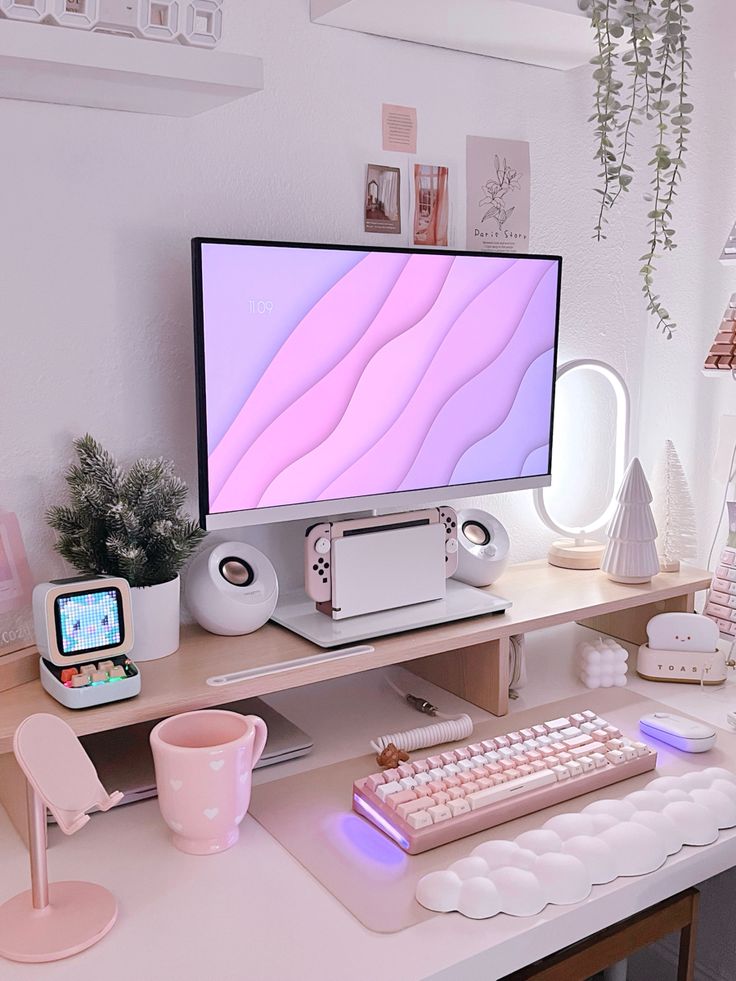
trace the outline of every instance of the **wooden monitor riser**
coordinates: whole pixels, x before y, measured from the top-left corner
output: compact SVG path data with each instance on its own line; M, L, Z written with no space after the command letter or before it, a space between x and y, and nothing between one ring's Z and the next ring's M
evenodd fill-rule
M601 632L638 645L646 641L646 624L655 613L693 611L695 593L710 586L711 573L683 566L677 573L660 573L648 584L626 585L612 582L600 570L576 571L552 567L542 560L510 566L492 590L514 602L508 612L376 639L373 652L301 667L297 662L318 650L312 644L272 623L245 637L223 637L210 634L196 626L183 627L180 649L171 657L141 664L142 693L130 700L79 711L68 710L49 697L37 680L0 694L0 800L18 830L25 839L26 815L24 783L12 754L12 736L24 717L41 711L59 715L80 735L112 729L243 698L260 696L400 662L419 676L498 716L508 712L509 637L576 621ZM205 684L208 677L241 669L294 660L294 669L248 679L242 683L218 688Z

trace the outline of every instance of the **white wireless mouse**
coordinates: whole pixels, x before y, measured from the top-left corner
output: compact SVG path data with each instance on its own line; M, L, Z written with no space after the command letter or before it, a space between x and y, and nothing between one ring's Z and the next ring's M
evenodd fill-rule
M716 741L716 732L712 727L702 722L691 720L676 714L664 712L657 712L643 716L640 721L640 728L645 734L686 752L695 753L704 752L712 748Z

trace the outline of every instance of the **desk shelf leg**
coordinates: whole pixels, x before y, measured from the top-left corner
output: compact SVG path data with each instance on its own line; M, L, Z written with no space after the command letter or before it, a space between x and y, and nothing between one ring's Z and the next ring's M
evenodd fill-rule
M509 637L503 637L496 640L451 652L443 653L402 663L403 667L438 686L497 716L505 716L508 712L509 660Z
M653 616L667 612L694 612L695 593L687 593L682 595L659 601L577 621L582 625L622 641L638 645L647 643L646 625Z

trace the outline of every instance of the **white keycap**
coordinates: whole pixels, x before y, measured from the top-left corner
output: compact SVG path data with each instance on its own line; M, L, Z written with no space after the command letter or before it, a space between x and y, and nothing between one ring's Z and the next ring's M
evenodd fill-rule
M461 772L458 764L449 764L442 768L443 772L444 770L443 776L452 776L456 775ZM434 771L430 771L431 774ZM443 777L438 778L442 779Z
M569 753L575 759L579 758L581 755L590 756L594 753L603 753L607 750L604 744L596 742L590 742L578 747L573 747L569 749Z
M446 767L440 768L434 768L427 772L432 780L443 780L446 776L453 775L459 771L457 765L453 764L455 768L454 771L449 771L449 763Z
M648 747L644 742L634 741L632 744L636 750L638 756L642 756L647 755L648 751Z
M611 763L617 765L625 761L625 758L623 752L616 750L613 750L606 752L606 759Z
M588 756L582 756L577 759L577 761L581 766L584 772L588 772L594 769L595 767L594 761Z
M431 782L434 779L428 771L417 773L415 779L418 786Z
M591 744L594 742L590 736L586 734L582 734L567 738L564 741L568 749L568 751L574 748Z
M416 811L408 815L406 819L408 824L415 830L417 830L432 825L433 822L431 817L426 809Z
M480 766L484 766L486 762L484 756L480 755L475 755L471 758L471 762L477 767Z
M484 754L485 761L489 763L497 763L501 758L499 752L495 751L491 751Z
M510 747L503 747L499 750L499 754L502 759L508 759L512 758L515 754L514 750Z
M458 764L461 772L466 772L472 769L476 766L470 759L461 759Z
M591 752L590 756L596 768L600 768L606 766L606 759L602 752Z
M572 723L579 726L586 721L585 716L580 713L576 713L569 716Z
M561 736L566 739L571 738L577 736L581 734L581 729L576 726L572 726L561 730Z
M628 746L624 745L621 751L623 753L626 760L630 760L634 759L638 756L636 749L632 746Z
M553 766L550 772L554 774L556 779L561 781L569 778L570 774L568 770L563 764L558 764Z
M583 769L579 762L571 761L563 764L569 771L571 776L578 776L583 773Z
M532 726L532 730L537 738L541 736L546 736L547 730L545 726L541 724L536 725Z
M597 717L595 713L589 710L587 710L582 713L586 720L590 721L594 721Z
M540 745L539 741L535 738L531 738L526 740L523 744L523 746L526 750L537 749Z
M595 731L596 727L594 723L587 721L580 726L582 732L589 734Z
M545 725L550 732L557 732L569 727L570 726L570 722L568 718L559 718L546 722Z
M550 770L541 770L534 773L514 779L492 787L476 791L466 796L465 800L469 803L472 810L506 799L513 796L555 783L555 777Z
M459 799L450 800L447 805L453 817L455 817L470 811L470 805L466 799L462 798L457 798Z
M392 794L400 792L402 789L398 781L392 781L391 782L378 786L375 790L376 795L383 801Z
M429 807L426 812L431 816L432 821L436 824L451 818L452 816L451 812L447 806L442 804Z
M608 741L607 745L609 750L622 750L624 743L621 739L613 738Z
M410 790L414 788L417 784L416 778L409 777L405 777L398 781L403 790Z

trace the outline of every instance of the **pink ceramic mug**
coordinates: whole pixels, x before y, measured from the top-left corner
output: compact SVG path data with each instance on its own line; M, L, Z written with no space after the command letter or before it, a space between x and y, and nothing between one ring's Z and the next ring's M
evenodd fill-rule
M267 737L267 727L261 718L222 710L201 710L177 715L157 723L150 734L160 809L164 819L173 832L173 842L180 850L193 854L209 854L225 850L238 841L240 825L250 803L252 769L261 756Z

